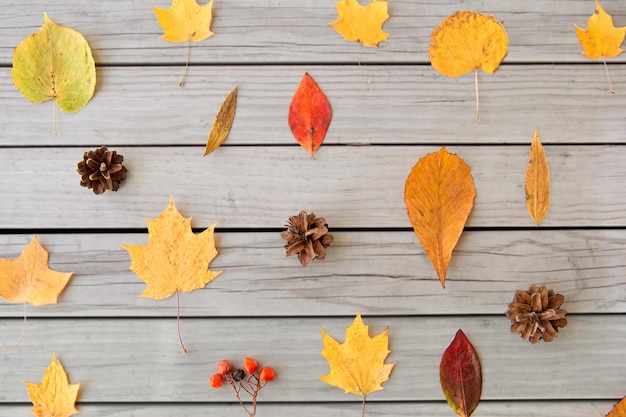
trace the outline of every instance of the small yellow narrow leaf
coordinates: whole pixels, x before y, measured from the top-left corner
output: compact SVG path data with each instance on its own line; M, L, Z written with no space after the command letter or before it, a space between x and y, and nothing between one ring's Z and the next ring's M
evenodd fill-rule
M527 208L530 215L536 223L538 227L546 215L548 211L550 203L550 173L548 164L543 147L540 141L538 130L537 128L532 142L530 152L530 160L527 167L525 180L526 202Z
M70 385L67 374L63 367L53 353L53 358L49 366L44 372L41 383L37 384L24 381L27 387L28 394L35 407L29 411L39 417L69 417L80 412L74 407L77 397L80 384L74 384Z
M238 86L235 86L224 100L214 120L212 128L208 138L207 144L204 153L203 157L212 152L220 146L229 134L234 120L237 102L237 98Z
M384 389L381 384L388 380L395 363L385 364L384 362L390 351L388 347L388 329L373 338L369 336L368 327L363 322L359 312L352 325L346 329L346 337L345 342L341 344L321 330L325 349L320 353L327 360L330 367L330 373L319 378L324 382L343 389L347 393L351 393L364 396L372 392Z

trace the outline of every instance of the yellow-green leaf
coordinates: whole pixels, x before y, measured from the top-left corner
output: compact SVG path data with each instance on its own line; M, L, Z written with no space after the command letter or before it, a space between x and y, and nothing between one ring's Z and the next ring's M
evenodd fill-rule
M526 203L528 212L538 226L545 217L548 211L550 203L550 172L549 167L545 153L539 137L538 129L537 128L531 145L529 162L527 166L525 181Z
M14 84L27 99L34 103L39 103L53 99L63 111L71 113L79 110L85 106L94 94L96 79L95 63L90 48L85 39L80 33L72 29L58 25L49 19L48 15L44 11L44 23L38 32L34 33L27 37L15 48L11 73Z
M210 133L208 139L204 154L204 156L212 152L222 144L229 134L234 120L237 101L238 86L235 86L224 100L217 115L216 116Z

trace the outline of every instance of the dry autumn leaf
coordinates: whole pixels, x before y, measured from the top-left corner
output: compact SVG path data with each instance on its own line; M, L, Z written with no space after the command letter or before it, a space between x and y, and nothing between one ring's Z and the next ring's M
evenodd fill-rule
M153 298L158 300L167 298L176 293L178 302L178 295L180 291L187 292L202 288L219 275L223 271L212 271L207 268L218 253L215 247L213 232L215 223L200 234L194 234L191 228L191 218L184 218L176 208L172 197L168 206L155 220L146 219L150 239L146 245L121 245L128 251L132 261L130 268L143 281L147 283L147 288L139 296ZM181 339L181 345L185 354L186 350Z
M329 23L345 40L359 42L366 46L373 47L377 47L380 42L386 41L389 35L382 30L382 26L389 17L387 0L373 0L366 6L362 6L358 0L342 0L335 3L337 8L338 16L336 21Z
M24 381L27 387L28 394L35 407L29 411L39 417L69 417L80 412L75 408L75 404L80 384L69 384L67 373L56 357L53 353L53 358L50 364L43 374L42 382L38 384Z
M626 417L626 397L616 403L612 409L606 416L607 417Z
M179 43L187 41L187 55L184 73L179 85L181 87L183 86L189 62L190 42L198 42L208 38L215 34L209 29L212 21L212 10L213 0L206 4L201 6L194 0L172 0L170 8L166 9L159 8L152 6L157 16L159 24L165 32L161 38L170 42Z
M221 145L227 137L230 132L234 120L237 102L237 96L238 88L236 85L224 100L214 120L212 127L203 156L211 153Z
M484 15L474 11L458 11L453 15L449 16L431 33L431 43L429 49L429 56L432 66L440 73L449 77L457 77L473 70L475 74L477 120L480 120L480 112L478 86L478 68L489 74L494 73L508 52L508 36L502 24L492 16Z
M14 85L30 101L37 104L53 99L62 111L70 113L76 112L83 108L93 96L95 88L96 78L95 64L90 47L84 37L78 32L72 29L58 25L49 19L48 15L44 11L44 22L39 31L23 39L19 45L14 49L11 74ZM54 120L54 132L56 135L56 114Z
M448 152L444 146L438 152L430 154L420 159L413 168L406 181L404 196L409 218L420 241L436 270L442 285L445 289L446 274L451 258L452 252L460 237L468 217L472 209L475 195L474 181L468 165L456 155Z
M550 203L550 172L544 149L540 141L538 130L537 128L532 142L530 152L530 159L527 167L525 179L526 205L528 211L538 227L545 217L548 211Z
M602 56L611 94L617 94L613 89L606 62L606 58L612 58L624 52L620 47L624 40L626 33L626 27L616 28L614 27L611 15L605 12L596 0L596 8L594 13L588 20L588 24L587 31L575 26L578 38L583 48L582 54L593 60L597 60Z
M469 417L478 405L481 396L482 388L482 375L480 362L476 351L463 332L460 328L456 334L454 339L445 351L440 362L440 381L445 398L452 409L461 417Z
M343 389L345 393L351 393L363 396L363 403L362 416L367 394L383 389L381 384L388 380L395 363L385 364L385 360L390 352L388 345L388 329L372 338L369 336L368 327L363 322L359 312L352 325L346 329L346 338L344 343L340 343L328 335L321 329L325 349L320 353L328 362L330 369L330 373L319 378L324 382Z
M288 122L294 136L300 145L310 153L314 160L314 153L321 145L324 139L332 119L332 110L329 102L324 93L309 74L305 73L293 96L289 109Z

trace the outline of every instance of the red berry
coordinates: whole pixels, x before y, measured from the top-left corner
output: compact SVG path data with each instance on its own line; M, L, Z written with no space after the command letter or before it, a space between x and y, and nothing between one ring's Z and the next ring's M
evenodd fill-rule
M258 362L253 358L246 357L244 360L244 369L246 373L250 374L254 374L258 368Z
M218 374L223 375L221 376L228 375L233 371L233 367L230 361L226 360L223 360L218 363L217 370Z
M209 383L212 388L217 389L221 388L223 384L223 376L220 374L213 374L209 379Z
M261 381L270 382L268 381L273 381L275 378L275 373L274 369L269 367L266 367L261 369L259 377Z

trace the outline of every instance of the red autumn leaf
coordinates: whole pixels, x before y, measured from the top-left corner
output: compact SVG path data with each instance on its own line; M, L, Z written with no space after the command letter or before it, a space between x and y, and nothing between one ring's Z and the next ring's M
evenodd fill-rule
M305 73L298 87L295 92L290 105L288 120L292 132L299 144L309 152L314 159L314 153L321 145L325 137L332 118L332 111L329 102L324 93L309 74Z
M469 417L477 406L480 400L482 388L482 378L480 362L476 351L463 332L459 329L454 339L445 351L442 357L440 365L440 380L443 392L450 407L461 417Z

